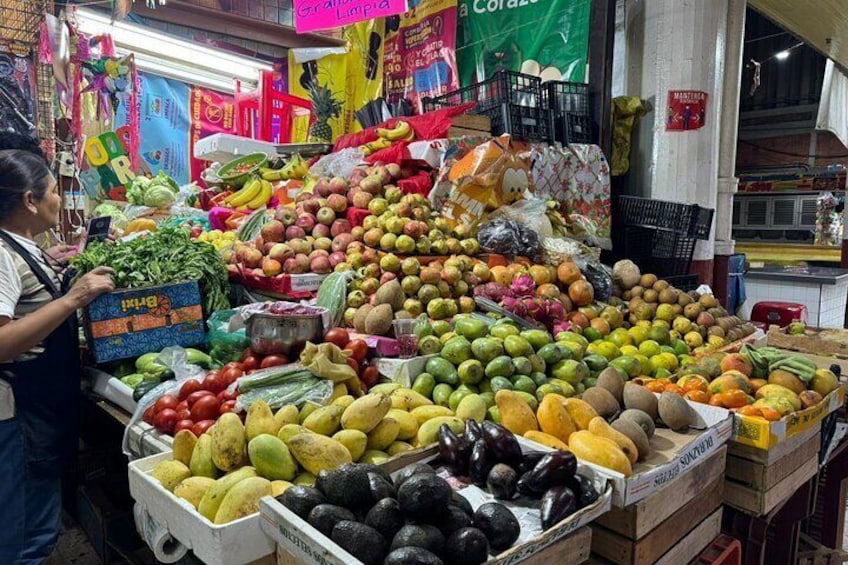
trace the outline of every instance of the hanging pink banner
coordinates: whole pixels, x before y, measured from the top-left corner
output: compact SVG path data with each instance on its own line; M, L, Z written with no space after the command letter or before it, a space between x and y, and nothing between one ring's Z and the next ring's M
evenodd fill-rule
M189 103L190 119L191 179L199 178L207 163L194 157L194 145L200 139L216 133L233 133L234 123L234 101L231 95L221 93L201 87L192 86Z
M401 14L406 11L406 0L294 0L295 16L295 28L297 33L304 33L341 27L362 21Z

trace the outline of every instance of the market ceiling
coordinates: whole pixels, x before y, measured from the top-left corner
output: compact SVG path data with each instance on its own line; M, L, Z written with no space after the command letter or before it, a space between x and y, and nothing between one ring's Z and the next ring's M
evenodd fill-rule
M756 9L782 27L796 35L844 68L848 68L848 0L808 0L804 1L792 0L750 0L750 6Z

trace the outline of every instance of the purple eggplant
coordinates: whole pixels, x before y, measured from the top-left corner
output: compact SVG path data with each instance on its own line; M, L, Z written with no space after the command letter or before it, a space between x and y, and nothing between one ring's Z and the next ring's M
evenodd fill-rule
M591 480L584 476L576 473L566 484L574 493L577 498L578 505L581 509L594 503L598 500L599 494Z
M542 528L546 530L555 525L572 514L577 510L577 501L574 492L569 488L563 485L557 485L548 490L542 498L540 511Z
M572 453L560 450L547 453L541 458L533 469L522 475L517 486L520 493L526 496L540 496L553 486L566 484L575 474L577 466L576 458Z
M458 475L463 475L467 472L470 453L470 447L467 441L463 438L456 435L446 424L442 424L439 429L439 435L438 439L440 456L443 461L450 466L454 473Z
M533 472L531 469L520 476L516 484L516 490L521 495L532 498L540 498L546 491L537 489L538 481L535 481L533 477Z
M496 462L489 457L488 449L485 440L481 439L473 444L469 461L469 470L468 474L471 479L477 486L485 487L489 473Z
M520 446L514 434L501 426L489 421L484 421L482 425L483 437L486 443L491 458L498 462L506 464L514 468L518 466L522 459L522 454Z
M472 419L467 419L465 427L464 437L472 446L479 438L480 440L483 436L482 428L478 422Z
M522 460L517 469L516 470L520 475L532 470L546 453L541 451L527 451L522 454Z

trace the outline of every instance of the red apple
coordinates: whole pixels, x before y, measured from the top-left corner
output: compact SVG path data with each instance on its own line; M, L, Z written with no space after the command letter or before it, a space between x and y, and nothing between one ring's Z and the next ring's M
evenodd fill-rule
M337 213L341 213L345 211L347 207L347 200L345 194L331 194L327 199L327 206Z
M331 234L331 229L329 226L322 223L318 223L320 224L316 224L312 231L312 236L317 239L322 238L329 238Z
M290 241L296 239L300 239L305 237L305 233L304 229L296 225L292 225L286 228L286 240Z
M285 227L282 222L275 220L268 221L261 228L260 233L265 242L269 242L278 243L284 241L285 233Z
M301 228L306 232L310 232L314 227L316 222L315 217L312 213L305 213L297 218L295 225Z
M335 221L336 215L334 211L329 207L325 206L325 207L320 208L316 215L317 221L324 225L329 226Z
M347 256L344 252L338 251L334 251L329 257L330 266L335 267L340 263L346 261Z
M330 232L333 237L343 234L351 232L351 227L350 222L346 219L336 219L331 226Z

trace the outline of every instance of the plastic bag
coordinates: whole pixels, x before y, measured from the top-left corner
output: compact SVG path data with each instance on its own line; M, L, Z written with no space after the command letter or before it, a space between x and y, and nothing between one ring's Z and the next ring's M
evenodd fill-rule
M538 234L534 231L511 220L499 218L487 222L480 227L477 236L481 250L485 252L496 253L512 257L523 256L536 260L541 254L541 246Z
M574 262L580 266L592 261L599 261L600 250L595 248L591 248L576 240L569 238L561 238L553 237L545 239L542 243L543 254L545 263L549 265L557 266L565 262Z
M356 167L365 161L365 154L361 148L357 147L342 150L338 152L326 155L310 166L309 173L311 177L337 177L348 178Z
M580 266L581 270L588 281L594 289L594 296L595 300L603 302L608 301L612 293L612 272L611 268L599 262L589 262L584 266Z
M503 218L511 220L528 228L536 232L541 240L553 236L553 231L552 226L547 214L547 202L534 198L530 198L516 202L509 206L502 206L490 215L491 218Z
M335 272L330 274L321 283L318 290L316 304L320 307L326 309L328 314L329 322L325 327L325 329L338 326L342 321L347 301L347 286L349 282L354 276L352 271L346 272Z
M308 375L302 375L293 378L279 385L259 388L242 393L236 398L236 411L245 411L256 400L261 399L268 403L271 409L276 411L281 407L288 404L301 405L309 401L323 405L329 400L333 391L333 382Z
M207 337L207 343L210 349L210 356L217 362L224 364L233 361L240 359L241 353L250 345L244 328L231 332L229 328L230 320L235 313L235 309L214 312L207 321L208 332Z

